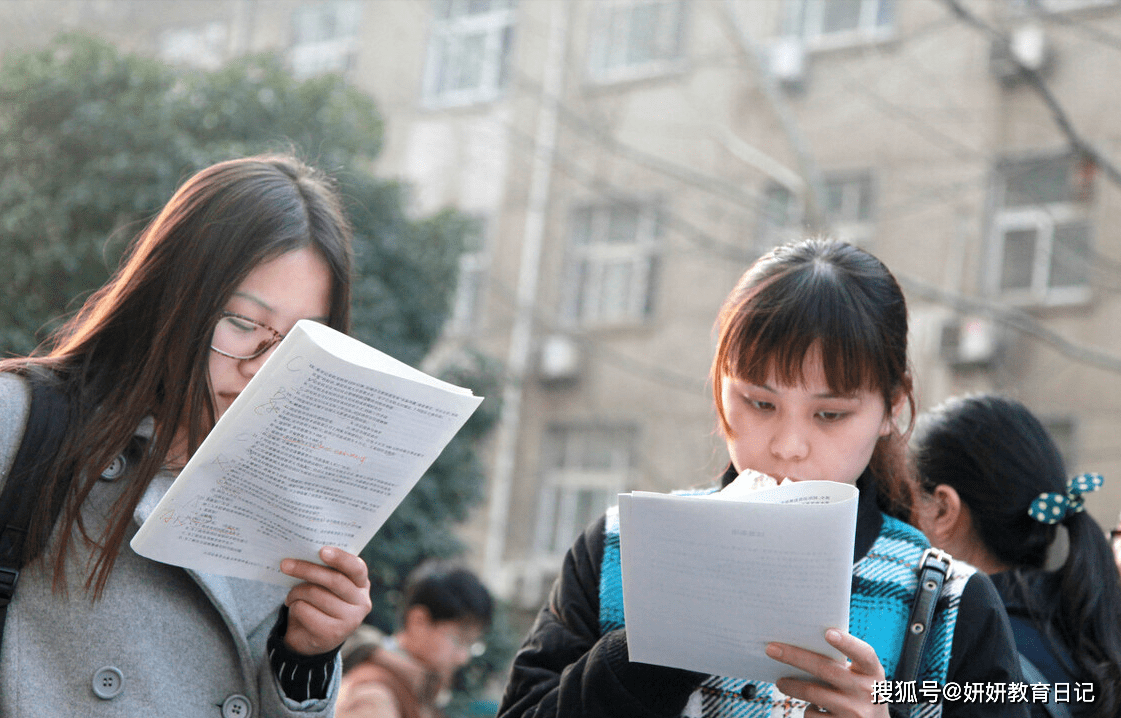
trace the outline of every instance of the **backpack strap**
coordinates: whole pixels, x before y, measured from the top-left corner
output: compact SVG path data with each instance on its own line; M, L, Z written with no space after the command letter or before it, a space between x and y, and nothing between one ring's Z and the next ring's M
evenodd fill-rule
M1023 653L1017 653L1025 682L1031 684L1050 683L1044 675ZM1059 703L1055 700L1053 692L1049 690L1049 696L1046 704L1040 704L1050 718L1072 718L1072 714L1069 708L1064 704Z
M45 377L28 376L31 400L25 431L0 496L0 641L2 637L7 608L14 595L21 569L45 549L43 545L27 545L31 520L42 498L42 473L57 454L69 422L70 403L68 397L52 382ZM66 494L65 487L59 487L49 499L51 515L57 519Z

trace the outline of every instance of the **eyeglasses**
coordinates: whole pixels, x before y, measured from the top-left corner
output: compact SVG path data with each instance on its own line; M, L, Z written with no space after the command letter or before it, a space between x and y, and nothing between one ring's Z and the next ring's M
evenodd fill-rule
M215 326L211 342L211 349L224 356L240 360L248 360L258 357L284 339L284 335L272 328L248 317L236 313L225 311L221 316Z
M438 621L438 627L446 636L455 648L466 651L472 657L476 658L483 655L487 648L486 643L481 640L481 632L478 628L465 626L461 621L452 620Z

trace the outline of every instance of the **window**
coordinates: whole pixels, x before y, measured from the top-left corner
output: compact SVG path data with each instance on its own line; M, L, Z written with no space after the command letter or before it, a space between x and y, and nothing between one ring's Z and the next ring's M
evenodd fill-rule
M543 488L540 499L536 543L537 552L547 554L563 553L589 524L617 501L618 494L626 488L632 467L636 432L634 426L597 426L571 425L551 427L547 430L543 447Z
M640 322L649 316L656 262L655 251L659 227L658 211L654 205L629 202L619 202L613 204L580 208L571 215L570 244L572 257L567 285L567 317L576 324L588 326Z
M1067 156L1006 162L997 167L994 191L995 212L992 227L990 288L998 295L1013 302L1043 304L1064 304L1084 302L1089 299L1090 240L1091 230L1088 214L1088 203L1092 192L1093 166L1089 161Z
M170 63L190 66L205 69L217 69L225 59L228 39L228 30L226 24L219 22L212 22L200 26L171 29L160 34L158 55L161 59Z
M300 79L333 72L345 74L353 68L357 52L357 34L362 7L358 0L335 0L319 4L300 6L293 14L293 43L290 49L290 60L294 75Z
M759 248L764 251L773 246L795 239L800 232L801 222L801 211L798 198L789 188L776 183L769 183L763 190L760 209Z
M838 238L855 243L865 242L870 238L873 218L873 182L871 172L864 172L829 174L824 179L822 205L829 227Z
M1091 7L1098 7L1116 4L1119 0L1012 0L1013 6L1021 10L1029 11L1058 12L1081 9Z
M434 0L434 20L429 48L424 92L426 104L436 106L459 105L493 100L501 94L507 84L515 15L513 0Z
M466 333L476 328L480 322L482 297L489 266L486 220L479 219L464 237L464 247L459 259L459 267L457 284L453 302L450 324L451 331L458 334Z
M823 179L821 203L825 218L834 236L851 242L860 243L866 241L871 235L874 210L873 179L870 171L828 173ZM804 234L803 225L801 199L785 186L770 182L763 190L760 218L759 236L763 249L797 238Z
M684 52L685 0L600 0L594 5L589 53L589 73L596 81L617 81L664 72L678 67Z
M813 44L846 44L878 40L890 36L893 28L895 0L786 0L785 35L799 37Z

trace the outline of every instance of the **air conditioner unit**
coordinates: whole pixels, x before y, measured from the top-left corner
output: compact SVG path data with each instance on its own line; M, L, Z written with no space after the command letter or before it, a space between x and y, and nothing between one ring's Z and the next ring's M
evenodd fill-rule
M541 344L538 368L538 374L541 381L548 384L559 384L573 381L577 379L580 371L581 357L578 344L569 336L561 334L554 334L544 338Z
M990 71L1005 86L1014 85L1020 78L1020 67L1038 73L1043 73L1050 67L1051 49L1042 25L1035 23L1027 23L1016 28L1009 34L1007 48L1000 42L993 42L990 54Z
M806 68L806 54L804 44L798 37L783 37L776 40L770 47L769 60L769 69L772 76L781 84L789 88L797 88L801 86L805 78Z
M999 339L996 325L991 319L980 317L956 317L945 322L942 327L941 342L941 356L951 366L958 368L990 366L996 359L999 351Z

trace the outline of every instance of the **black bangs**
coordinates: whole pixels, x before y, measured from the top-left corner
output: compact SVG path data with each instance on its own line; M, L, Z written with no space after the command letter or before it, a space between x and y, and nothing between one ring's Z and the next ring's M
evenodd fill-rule
M811 350L820 349L826 382L833 393L849 395L865 389L884 391L891 388L892 368L884 329L869 311L868 297L853 298L852 287L844 285L830 265L810 263L771 278L746 297L736 313L741 317L728 337L726 356L732 375L756 384L763 384L773 380L785 385L805 384L804 362Z

